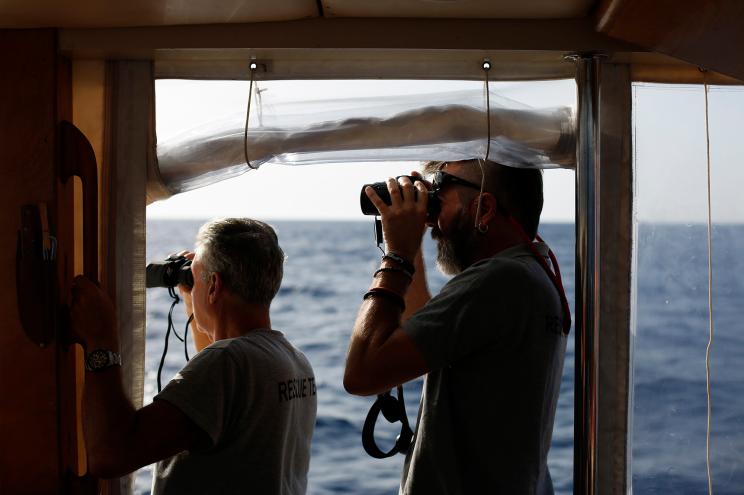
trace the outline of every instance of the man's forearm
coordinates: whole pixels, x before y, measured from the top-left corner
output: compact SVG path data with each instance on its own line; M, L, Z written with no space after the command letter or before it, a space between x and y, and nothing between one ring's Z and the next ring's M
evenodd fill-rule
M373 282L370 290L382 288L384 291L366 299L362 304L353 329L347 358L344 382L346 389L353 393L365 393L367 379L376 373L375 367L380 363L379 352L391 336L401 326L401 318L404 311L399 304L404 302L411 280L404 274L396 272L381 272Z
M352 337L358 333L364 337L364 343L373 348L382 346L390 335L398 328L403 320L403 316L407 311L407 301L409 297L409 290L412 285L412 278L400 271L379 272L372 282L369 291L383 290L382 293L367 298L362 306ZM382 264L382 269L399 270L399 266L392 262L385 260ZM401 302L404 307L400 307Z
M86 371L83 401L83 416L85 440L88 456L89 472L100 477L111 477L121 473L126 441L130 437L136 411L124 390L121 367L116 365L99 371ZM101 349L119 352L117 338L105 338L87 342L86 352Z

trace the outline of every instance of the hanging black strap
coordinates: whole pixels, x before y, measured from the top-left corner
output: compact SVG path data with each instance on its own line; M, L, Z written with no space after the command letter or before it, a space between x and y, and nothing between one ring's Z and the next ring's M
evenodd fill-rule
M413 436L413 432L409 425L406 412L402 386L397 386L398 397L391 396L391 390L377 396L377 399L370 409L365 421L362 432L362 444L367 454L372 457L380 459L390 457L397 453L406 454L410 445ZM390 451L386 452L381 451L377 445L374 436L374 430L380 411L388 422L393 423L397 421L401 421L401 430L399 435L397 436L395 444Z

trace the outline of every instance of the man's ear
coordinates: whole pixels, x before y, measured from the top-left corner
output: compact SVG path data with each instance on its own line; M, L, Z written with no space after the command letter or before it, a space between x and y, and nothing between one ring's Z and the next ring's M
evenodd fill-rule
M210 276L208 281L207 296L210 303L216 302L218 296L222 291L224 289L221 275L217 272L213 272Z
M480 215L477 221L480 224L487 224L499 216L503 216L501 209L495 196L489 192L484 192L480 197L481 204L480 207ZM476 209L472 212L475 215L478 205L478 199L476 196L476 200L472 206Z

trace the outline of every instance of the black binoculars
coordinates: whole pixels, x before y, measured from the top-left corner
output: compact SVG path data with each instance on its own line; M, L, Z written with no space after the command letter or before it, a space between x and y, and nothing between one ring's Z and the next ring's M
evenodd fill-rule
M361 210L364 215L379 215L379 212L366 194L365 189L367 186L372 187L377 194L387 205L391 205L391 199L386 182L375 182L375 183L363 185L361 190L360 201ZM439 214L440 206L439 199L435 191L427 191L428 198L427 205L427 217L434 218ZM402 175L395 178L397 180L404 177L408 177L412 183L423 180L419 177ZM414 194L418 195L418 190L414 190Z
M193 287L194 281L191 266L192 261L182 256L171 255L162 262L149 263L146 268L146 288L160 287L169 288L182 284L188 287Z

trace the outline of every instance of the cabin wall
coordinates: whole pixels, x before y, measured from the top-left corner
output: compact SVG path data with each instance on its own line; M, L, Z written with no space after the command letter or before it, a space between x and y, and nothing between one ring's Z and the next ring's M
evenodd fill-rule
M69 302L69 288L74 275L82 273L85 264L91 265L90 276L97 277L96 264L83 258L83 193L81 180L75 176L62 181L63 164L90 164L95 158L80 153L89 143L80 135L76 141L59 126L64 121L73 122L75 85L73 63L59 55L57 31L52 29L33 30L0 30L0 53L3 63L0 85L0 169L5 182L3 209L0 213L3 222L0 279L7 295L0 303L0 310L4 323L0 330L0 377L3 393L0 401L0 493L25 494L91 494L97 492L97 480L84 475L87 470L82 427L83 349L72 342L67 328L65 305ZM42 228L30 228L22 225L21 208L29 204L42 211ZM38 241L45 239L49 248L56 239L56 254L45 259ZM26 268L17 274L17 258L20 246L34 246L19 258ZM96 105L77 105L82 121ZM25 238L21 243L19 233L38 233L38 239ZM88 122L87 131L95 134L96 123Z
M0 231L0 283L5 295L0 301L0 314L3 322L0 332L0 435L0 492L9 494L40 493L61 493L64 473L62 462L62 445L65 441L60 425L60 400L58 394L58 362L62 361L59 340L54 340L42 348L24 334L17 305L16 280L16 241L21 219L22 205L45 203L52 223L56 210L57 179L55 161L56 124L61 114L69 111L69 94L65 94L69 79L57 57L56 34L55 30L0 30L0 57L3 62L0 90L2 101L0 108L0 173L4 181L3 206L0 210L0 220L5 228ZM41 307L40 311L54 311L57 307Z

